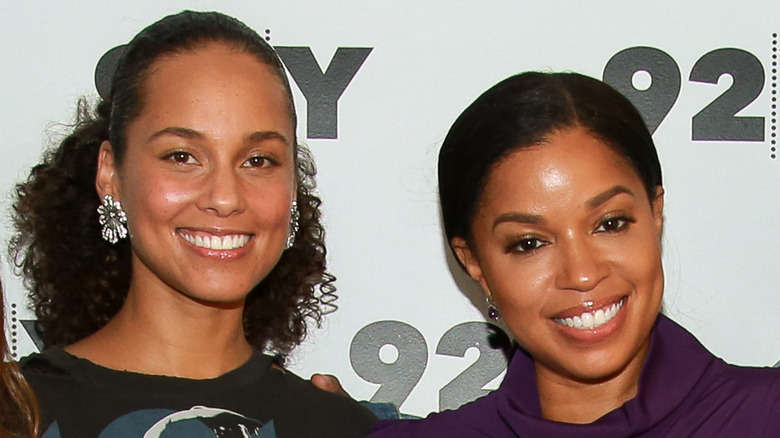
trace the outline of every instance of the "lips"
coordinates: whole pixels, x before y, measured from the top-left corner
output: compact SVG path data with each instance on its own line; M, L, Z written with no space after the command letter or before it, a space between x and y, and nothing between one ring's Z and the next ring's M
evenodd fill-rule
M584 311L578 314L565 317L553 318L554 321L564 326L576 329L587 330L597 328L611 321L621 310L625 304L626 298L624 297L617 302L602 307L595 310Z
M185 230L178 230L178 234L184 239L195 246L206 249L226 251L238 249L244 246L248 243L252 236L248 234L237 234L217 235L200 231L196 232Z

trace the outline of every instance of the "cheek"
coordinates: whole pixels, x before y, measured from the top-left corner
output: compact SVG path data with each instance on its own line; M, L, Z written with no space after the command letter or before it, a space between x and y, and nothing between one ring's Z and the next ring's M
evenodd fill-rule
M166 219L188 205L192 204L197 198L197 189L191 185L179 181L167 180L163 178L141 178L125 191L129 202L126 209L128 214L129 222L153 222Z
M620 250L612 252L613 256L612 265L618 266L624 277L629 278L638 283L650 283L654 284L663 281L663 275L661 263L661 254L660 245L657 236L650 232L648 232L643 235L636 238L622 242Z
M260 222L269 227L283 227L286 229L289 223L291 203L294 196L293 189L290 184L281 183L268 184L258 187L247 187L245 194L248 209L251 210L252 214Z
M550 283L553 271L546 257L539 257L531 259L519 260L511 256L504 256L491 261L485 276L493 296L494 300L501 310L504 318L510 326L517 322L522 324L530 321L532 316L540 314L550 296Z

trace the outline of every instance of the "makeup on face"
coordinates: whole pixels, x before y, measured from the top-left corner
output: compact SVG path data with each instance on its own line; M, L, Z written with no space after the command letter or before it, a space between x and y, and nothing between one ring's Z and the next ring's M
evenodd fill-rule
M567 378L600 378L625 368L628 363L640 362L659 308L663 287L660 248L662 198L649 200L643 182L625 159L584 130L577 127L550 133L540 144L512 152L496 164L489 175L472 224L471 256L465 258L468 272L488 291L513 335L541 366Z

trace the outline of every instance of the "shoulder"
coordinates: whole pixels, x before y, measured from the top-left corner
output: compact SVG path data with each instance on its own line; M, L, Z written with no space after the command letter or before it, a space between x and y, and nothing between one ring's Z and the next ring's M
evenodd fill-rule
M751 367L742 367L728 364L717 358L696 384L694 389L678 411L678 417L688 423L701 423L703 428L714 433L718 431L729 434L739 431L739 435L755 437L768 436L780 436L780 369Z
M34 353L20 360L20 367L23 375L33 390L37 399L41 425L44 431L62 412L75 413L78 408L78 403L73 403L84 393L84 386L75 375L73 366L67 354L60 348L50 348L41 353Z
M273 384L284 390L279 392L280 397L294 399L300 410L310 411L314 414L320 413L330 415L352 415L357 414L362 417L368 418L373 422L376 418L371 410L350 398L325 391L316 387L308 380L303 379L290 371L273 368L270 373L273 377Z
M290 373L284 373L272 367L273 359L257 352L245 365L218 378L199 381L174 377L145 375L108 369L57 350L29 356L22 361L23 370L38 396L44 429L56 421L65 435L65 430L86 432L82 436L98 436L101 431L119 422L144 421L145 416L174 412L191 413L204 406L262 422L272 421L279 436L322 437L361 437L368 433L375 418L371 412L352 400L321 391L308 382Z
M34 353L20 360L19 364L22 372L25 378L37 393L40 390L45 390L53 385L57 385L57 382L62 383L68 382L73 380L72 368L73 364L69 363L67 355L61 348L52 348L40 353Z
M33 353L21 359L19 364L24 373L41 374L47 374L53 371L58 367L53 364L57 362L57 351L62 349L56 348L52 348L39 353Z
M743 393L747 395L754 394L771 394L780 400L780 369L767 367L751 367L734 365L728 364L717 358L713 380L713 388L722 388L731 390L738 394Z
M453 436L475 438L483 438L506 435L507 431L504 423L498 415L495 392L472 402L467 404L456 410L450 410L431 414L420 420L381 420L376 422L372 433L368 437L375 438L407 437L412 438L424 438L442 436Z
M717 410L730 409L734 411L730 417L743 413L748 414L766 409L767 405L780 402L780 369L753 367L745 367L728 364L710 352L692 334L676 323L661 315L656 328L656 347L652 354L660 354L659 359L653 363L648 360L655 367L651 370L647 364L644 373L649 369L664 377L653 377L652 373L648 374L652 380L646 380L647 386L672 386L687 400L693 411L704 415ZM670 389L666 388L659 392L668 396Z
M263 383L263 392L273 396L275 405L279 408L275 417L275 421L282 432L281 427L289 428L289 433L282 435L305 436L362 437L370 431L372 425L377 418L371 410L359 403L347 397L327 392L316 387L310 382L288 371L272 368ZM286 427L281 424L290 425Z
M768 403L780 404L780 369L767 367L747 367L728 364L718 359L718 373L712 380L711 388L712 392L723 392L729 394L733 397L745 400L755 399Z

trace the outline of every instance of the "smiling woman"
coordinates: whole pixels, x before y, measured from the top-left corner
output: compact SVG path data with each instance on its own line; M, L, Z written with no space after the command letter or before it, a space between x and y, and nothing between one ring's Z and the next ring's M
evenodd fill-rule
M734 367L711 355L691 334L659 313L664 283L661 256L664 193L659 163L653 141L638 112L622 95L600 81L576 74L530 72L511 77L488 90L461 114L447 135L439 154L439 186L444 230L456 259L495 305L492 315L501 314L518 345L500 389L455 411L434 414L422 421L379 422L372 436L381 437L693 437L780 437L780 370Z
M659 242L662 224L662 192L659 188L655 197L649 201L641 181L628 163L581 127L552 132L536 147L517 151L502 159L490 173L480 205L472 224L471 247L460 237L452 238L455 251L471 276L479 282L501 311L507 324L520 344L535 354L537 378L557 382L560 374L575 380L594 381L621 377L627 382L608 398L624 401L636 395L636 381L649 345L649 333L659 310L663 285ZM592 421L590 407L596 407L597 398L571 412L584 422ZM554 419L559 405L541 405ZM597 394L606 395L603 388Z
M296 118L290 88L279 58L263 38L236 20L218 13L185 12L167 17L145 29L129 43L113 75L110 98L99 103L93 115L81 104L75 131L37 165L26 182L18 185L12 253L27 280L38 320L36 324L47 349L23 360L23 370L39 398L45 437L93 437L166 432L166 436L222 436L226 433L268 437L357 437L367 433L374 416L353 401L320 391L284 370L262 351L274 352L280 359L304 338L308 323L318 323L323 313L333 308L333 278L325 269L325 253L318 198L312 193L314 169L310 156L295 141Z

